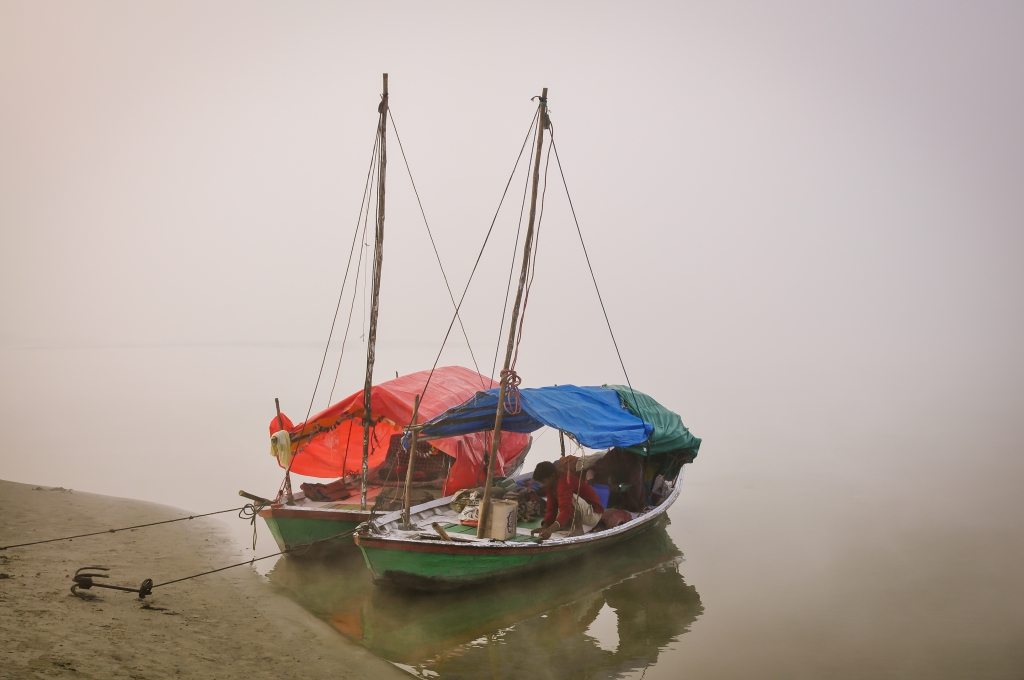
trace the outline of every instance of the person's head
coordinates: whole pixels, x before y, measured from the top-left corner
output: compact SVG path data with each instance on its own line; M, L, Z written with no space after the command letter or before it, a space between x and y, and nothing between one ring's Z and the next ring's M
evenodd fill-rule
M538 483L545 486L556 479L557 475L557 471L555 466L552 462L544 461L539 463L538 463L533 473L533 480Z

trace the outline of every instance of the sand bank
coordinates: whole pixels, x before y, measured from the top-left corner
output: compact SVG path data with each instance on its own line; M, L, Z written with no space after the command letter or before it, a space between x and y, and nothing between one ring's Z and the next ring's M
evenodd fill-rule
M246 556L234 548L217 519L198 519L145 529L0 551L0 678L44 678L61 677L127 679L186 678L232 679L409 677L394 667L347 641L291 601L279 595L247 565L156 589L142 602L134 594L93 588L85 599L70 594L71 577L81 565L110 566L110 583L135 587L148 577L159 583L244 560ZM0 481L0 546L168 519L189 514L173 508L80 492Z

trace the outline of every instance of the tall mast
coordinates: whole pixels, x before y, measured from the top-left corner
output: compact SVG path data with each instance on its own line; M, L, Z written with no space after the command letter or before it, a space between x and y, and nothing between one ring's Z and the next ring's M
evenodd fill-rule
M491 483L495 461L500 443L507 383L504 377L508 375L514 350L522 299L527 278L534 237L540 166L543 147L544 131L548 127L547 104L547 90L545 86L540 97L538 130L534 161L528 228L524 244L520 277L510 323L507 347L499 390L492 444L487 467L483 497L480 508L477 537L486 537L490 511Z
M380 144L377 191L377 211L370 319L365 378L363 396L363 438L360 507L365 511L367 503L367 483L370 436L373 420L371 409L371 395L373 371L382 262L385 213L385 179L387 158L386 153L386 126L388 114L388 74L384 72L382 98L378 110L380 115L378 129Z

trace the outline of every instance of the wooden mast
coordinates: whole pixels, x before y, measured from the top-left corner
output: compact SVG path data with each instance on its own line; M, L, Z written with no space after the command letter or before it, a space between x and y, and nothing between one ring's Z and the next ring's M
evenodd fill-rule
M488 459L483 498L481 502L477 532L477 537L486 537L488 532L487 525L489 521L491 494L491 480L493 475L494 463L499 449L504 411L504 402L507 390L507 382L504 378L509 370L514 349L521 304L529 268L530 257L533 246L541 157L543 148L544 130L548 128L547 105L547 89L545 86L540 97L538 129L533 171L530 208L527 233L525 239L520 276L510 324L505 360L499 390L491 449Z
M371 410L371 395L373 371L382 262L385 213L386 139L386 126L388 115L388 74L384 72L382 98L378 110L380 115L378 129L380 144L377 190L377 211L370 319L365 378L363 396L363 437L360 506L365 511L367 504L367 485L370 432L373 421Z

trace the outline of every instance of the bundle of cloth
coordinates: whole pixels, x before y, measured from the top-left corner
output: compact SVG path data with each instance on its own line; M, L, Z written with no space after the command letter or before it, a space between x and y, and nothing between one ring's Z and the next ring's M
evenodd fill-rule
M326 484L314 483L302 483L300 487L304 493L307 499L320 502L337 501L348 498L352 493L344 479L339 479Z

